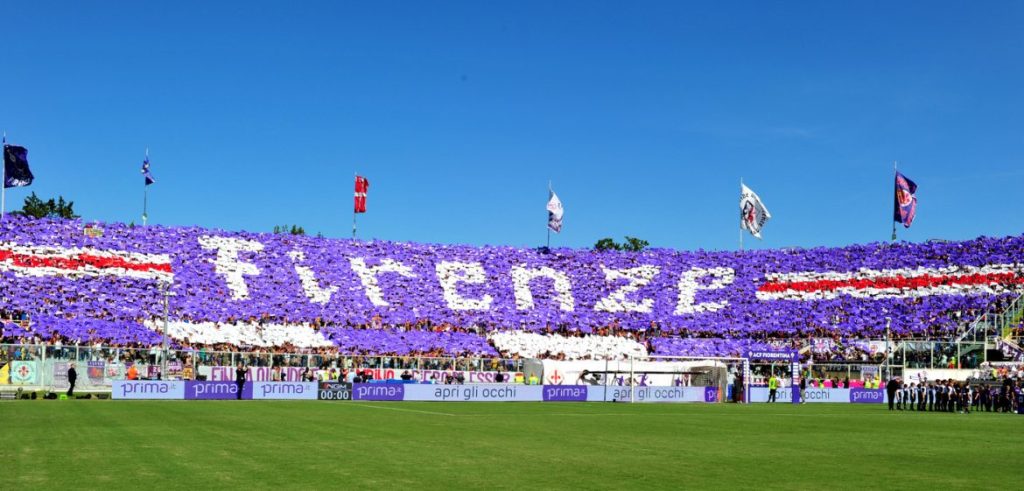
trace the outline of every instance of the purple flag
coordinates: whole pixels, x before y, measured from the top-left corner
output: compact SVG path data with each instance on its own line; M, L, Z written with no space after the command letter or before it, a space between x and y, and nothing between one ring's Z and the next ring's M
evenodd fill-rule
M27 156L27 149L24 147L6 144L4 139L3 149L4 167L4 181L3 186L6 188L28 186L32 184L34 177L29 167Z
M912 181L900 173L896 171L895 180L895 189L894 212L893 220L902 223L906 229L910 227L916 215L917 200L915 194L918 186Z
M145 182L145 186L151 185L156 182L152 175L150 171L150 163L147 156L144 160L141 171L144 176Z

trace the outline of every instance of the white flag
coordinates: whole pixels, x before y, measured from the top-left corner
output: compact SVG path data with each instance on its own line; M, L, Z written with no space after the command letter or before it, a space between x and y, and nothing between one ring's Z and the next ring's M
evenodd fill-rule
M771 215L757 194L745 185L741 184L741 196L740 203L741 219L740 223L741 229L748 230L754 237L761 239L761 230L769 219L771 219Z
M563 207L561 202L553 190L549 189L550 196L546 208L549 213L548 228L559 234L562 227Z

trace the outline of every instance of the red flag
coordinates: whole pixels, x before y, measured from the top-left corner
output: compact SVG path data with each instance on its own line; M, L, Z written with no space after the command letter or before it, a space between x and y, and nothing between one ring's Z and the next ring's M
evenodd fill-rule
M365 178L357 175L355 179L354 208L354 213L366 213L366 198L369 185L369 181Z

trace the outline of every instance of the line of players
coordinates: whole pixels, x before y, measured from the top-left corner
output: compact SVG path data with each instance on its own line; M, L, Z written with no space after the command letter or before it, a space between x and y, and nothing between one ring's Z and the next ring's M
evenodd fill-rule
M1008 379L1002 385L993 387L988 384L975 387L967 383L950 380L940 380L936 382L903 384L895 393L894 404L890 404L890 409L916 411L949 412L969 413L972 408L977 411L993 412L1015 412L1016 396L1020 389L1014 380Z

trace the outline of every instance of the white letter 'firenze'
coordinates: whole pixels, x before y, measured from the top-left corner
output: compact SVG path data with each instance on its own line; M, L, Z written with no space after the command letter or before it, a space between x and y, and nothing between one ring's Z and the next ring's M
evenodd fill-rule
M480 263L471 263L443 261L435 265L438 279L443 291L444 298L449 308L453 310L487 310L493 299L488 293L479 299L467 299L458 294L457 287L458 283L481 284L486 281L486 273Z
M574 310L574 300L571 290L571 284L569 278L564 272L560 272L548 267L544 267L528 269L525 265L513 266L511 273L513 282L515 302L517 310L532 310L534 306L534 300L530 285L531 280L538 278L549 278L554 281L555 298L558 302L561 310L570 312Z
M305 260L305 256L303 252L296 250L287 253L295 263L294 268L300 279L301 285L305 294L312 302L325 305L329 302L332 295L338 290L338 286L330 286L326 288L321 288L316 278L314 272L308 267L298 263Z
M260 252L264 246L258 242L234 238L207 236L202 236L197 239L204 249L217 251L217 257L211 261L215 266L215 273L224 277L233 300L243 300L248 298L249 294L248 288L244 278L247 275L256 276L260 274L260 270L253 264L240 261L238 257L239 252Z
M624 269L609 269L601 266L608 284L625 278L628 282L606 297L602 299L593 308L598 311L615 312L631 312L648 313L652 311L654 300L649 298L642 299L639 303L626 299L627 295L635 292L644 286L650 283L660 270L657 266L647 265Z
M391 259L382 259L379 265L370 267L368 266L363 258L349 258L350 265L359 278L367 296L373 305L379 307L388 306L389 304L383 297L383 293L378 283L377 276L382 273L394 273L406 277L411 278L416 276L411 268Z
M695 299L697 290L712 290L721 289L734 282L735 278L735 272L732 268L720 267L712 268L693 268L682 273L678 285L678 302L674 314L679 315L718 311L726 307L729 303L724 300L717 302L695 303ZM706 285L699 284L698 280L706 276L714 277L710 283Z

